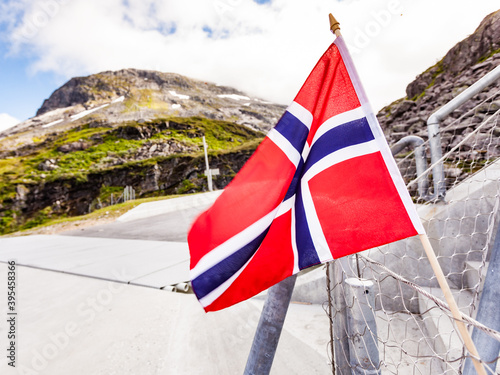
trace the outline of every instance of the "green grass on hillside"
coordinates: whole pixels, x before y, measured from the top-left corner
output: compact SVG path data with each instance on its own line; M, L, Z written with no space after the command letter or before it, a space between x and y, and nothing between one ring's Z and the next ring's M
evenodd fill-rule
M143 124L131 123L123 125L140 128L145 127L154 127L167 121L172 121L185 127L181 129L172 129L168 128L146 139L125 139L120 136L120 127L112 129L106 128L92 128L87 124L59 135L50 142L44 142L44 147L35 147L32 154L22 157L13 157L5 159L0 159L0 203L3 193L11 192L10 185L19 183L30 184L35 184L41 181L51 181L63 178L71 178L84 179L88 172L94 172L103 168L101 164L114 159L130 160L133 164L134 155L141 146L148 142L174 141L182 144L193 150L192 154L198 154L202 152L202 136L205 135L211 152L224 152L263 138L263 134L239 125L223 121L219 121L196 117L190 118L180 118L158 119ZM78 141L84 141L91 146L85 150L66 153L58 151L59 146ZM57 169L46 171L40 170L39 165L48 160L56 161Z
M115 127L97 126L91 122L59 134L54 134L34 144L26 155L0 159L0 234L41 224L52 218L49 209L40 211L27 222L21 218L22 214L20 208L13 205L19 184L27 188L57 180L67 180L86 181L89 173L97 173L115 168L144 167L156 164L161 159L177 157L187 155L178 153L167 156L159 156L143 160L135 160L135 155L142 146L148 146L153 143L174 142L185 146L189 151L189 155L199 157L203 155L202 137L205 136L209 147L209 154L216 155L222 153L244 151L257 146L264 136L264 134L234 123L197 117L186 118L172 117L157 119L142 123L130 122ZM59 151L59 147L75 142L84 142L88 149L66 153ZM101 191L100 200L107 200L111 193L115 193L124 187L113 187ZM49 160L58 166L52 170L42 170L41 166ZM192 187L187 180L181 190L189 191ZM140 134L148 134L149 137L141 137Z
M478 63L481 63L485 61L494 55L498 53L500 53L500 47L499 49L493 50L489 52L489 53L484 56L481 57L478 61Z

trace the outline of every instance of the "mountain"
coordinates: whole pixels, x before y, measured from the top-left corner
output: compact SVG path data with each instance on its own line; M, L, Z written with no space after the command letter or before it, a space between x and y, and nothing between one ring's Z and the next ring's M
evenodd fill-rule
M188 193L207 190L202 136L206 137L209 147L210 167L219 169L220 173L214 180L215 189L225 187L250 156L266 133L279 119L286 107L252 97L235 89L193 79L176 74L132 69L126 69L73 78L57 90L42 104L36 116L0 133L0 234L36 225L50 218L84 214L97 206L109 204L123 192L125 186L133 186L137 197ZM411 133L427 139L426 121L432 113L500 64L500 10L487 16L473 34L456 45L438 62L417 77L406 89L407 95L382 109L377 116L390 144ZM442 123L442 141L446 151L460 142L471 129L500 107L500 82L496 82L456 111ZM493 150L500 150L500 133L490 141ZM468 125L449 125L460 116ZM445 165L445 173L461 173L456 166L449 170ZM489 105L477 105L487 98Z
M84 77L75 77L59 88L45 101L37 112L36 116L7 131L0 133L0 137L19 133L26 130L39 131L48 128L60 130L81 118L88 120L90 113L95 120L101 119L113 124L129 121L147 121L162 116L190 117L197 116L215 120L223 120L250 127L256 130L264 131L270 129L279 118L285 107L254 98L235 89L189 78L177 74L133 69L126 69L118 71L108 71Z
M188 193L207 190L202 136L206 138L209 148L210 168L219 168L220 174L214 178L214 188L224 188L253 152L264 135L278 120L286 107L252 97L235 89L193 79L176 74L132 69L113 72L109 71L84 77L73 78L53 93L41 106L36 116L0 133L0 234L39 224L48 218L85 214L95 206L110 204L112 193L115 201L127 186L132 186L136 192L136 197Z

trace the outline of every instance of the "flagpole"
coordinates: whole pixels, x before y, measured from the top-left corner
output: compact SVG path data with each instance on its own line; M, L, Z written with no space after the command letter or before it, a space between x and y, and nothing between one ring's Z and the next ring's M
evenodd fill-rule
M419 236L432 268L437 278L439 284L443 292L463 341L465 346L471 355L476 372L480 375L487 375L483 365L479 360L479 355L475 345L466 327L462 318L462 315L451 292L451 290L440 265L427 235L425 234L418 235Z

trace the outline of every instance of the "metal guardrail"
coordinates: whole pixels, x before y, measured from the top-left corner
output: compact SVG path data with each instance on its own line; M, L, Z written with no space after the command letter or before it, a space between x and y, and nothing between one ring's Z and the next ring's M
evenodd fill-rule
M427 121L428 136L428 140L431 157L431 166L427 169L426 152L425 147L426 143L422 138L415 136L408 136L403 138L391 147L392 154L395 156L407 147L412 146L415 151L415 158L417 173L417 178L408 184L408 187L418 182L418 192L420 197L426 201L439 200L443 200L446 193L446 187L443 160L444 160L441 141L441 136L440 123L454 111L483 90L495 82L500 78L500 66L498 66L491 71L475 83L449 102L431 114ZM428 195L429 183L429 178L428 174L432 170L433 180L433 195Z
M480 92L485 88L495 82L500 78L500 66L498 66L483 77L456 97L433 113L427 120L428 136L431 155L431 165L433 176L434 192L431 199L443 199L446 191L444 171L442 156L442 151L440 131L440 122L452 113L456 109Z

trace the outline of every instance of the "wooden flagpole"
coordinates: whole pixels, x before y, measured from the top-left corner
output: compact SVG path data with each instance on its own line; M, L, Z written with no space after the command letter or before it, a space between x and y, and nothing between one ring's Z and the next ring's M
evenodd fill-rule
M479 355L475 346L462 318L462 315L451 292L451 290L429 240L426 234L421 234L419 236L432 268L437 278L439 284L443 292L459 331L465 346L471 355L476 372L480 375L487 375L483 365L479 360Z
M447 302L465 346L471 355L476 372L480 375L487 375L483 365L479 360L479 355L470 335L465 325L460 311L452 294L441 267L439 263L429 240L426 234L419 235L419 236L430 263ZM330 29L337 37L341 37L340 24L330 12L329 16L330 24Z

